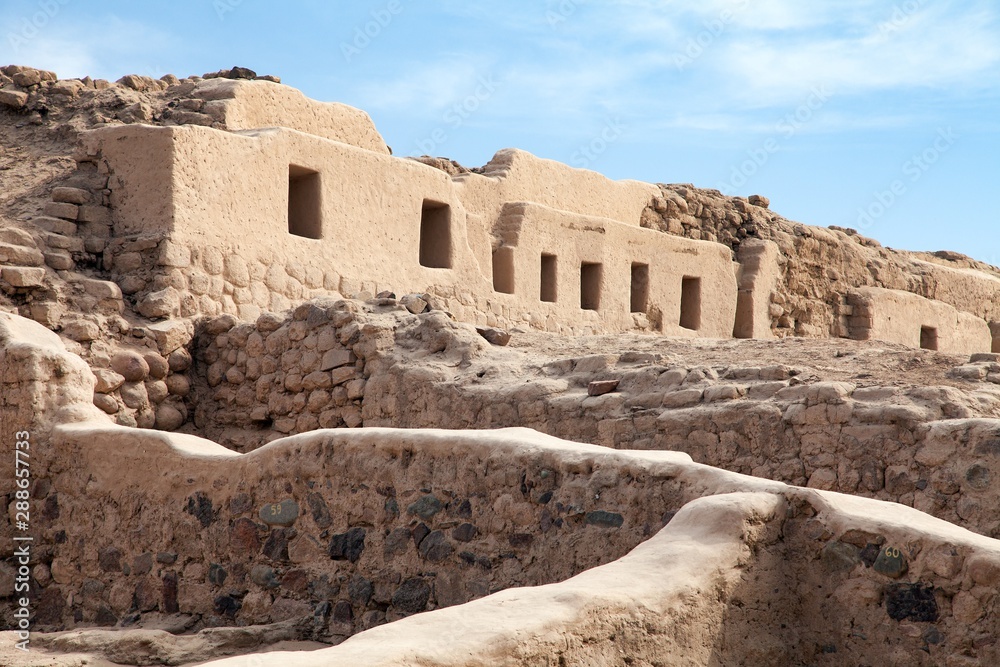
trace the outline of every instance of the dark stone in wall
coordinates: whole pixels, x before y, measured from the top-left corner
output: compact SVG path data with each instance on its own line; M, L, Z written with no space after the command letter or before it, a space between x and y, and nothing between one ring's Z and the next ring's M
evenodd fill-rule
M230 512L234 515L238 515L246 513L251 510L253 505L251 497L245 493L239 493L230 500Z
M471 518L472 514L472 510L471 503L467 498L460 503L455 511L455 515L460 518Z
M430 529L425 524L421 523L412 529L412 534L415 546L419 548L424 539L431 533Z
M890 584L887 588L885 594L885 601L887 613L892 619L897 621L910 620L918 622L935 622L938 618L938 609L933 587L917 583L913 584L902 583L898 584Z
M259 532L258 525L250 519L245 517L236 520L230 528L230 539L235 551L240 554L255 554L261 549L261 542Z
M345 600L339 600L334 607L331 616L331 620L338 623L350 623L353 619L353 614L351 604Z
M147 574L151 571L153 563L153 555L148 551L137 556L133 559L132 570L135 574L140 575Z
M624 522L623 516L621 514L600 510L589 512L586 516L586 523L592 525L615 528L621 527Z
M274 526L291 526L296 520L299 514L299 506L293 499L285 499L278 503L270 503L266 504L260 509L259 514L260 519L266 524Z
M898 548L891 545L887 545L881 549L872 568L877 572L891 578L898 578L904 575L908 570L908 566L906 558L902 551Z
M441 511L443 506L440 500L433 495L428 494L422 497L408 507L408 513L419 516L421 519L428 520Z
M208 527L215 519L211 500L201 492L197 492L194 496L189 497L185 511L198 519L202 527Z
M228 576L228 572L220 564L212 563L209 568L207 577L210 583L217 586L222 586Z
M453 548L442 531L432 531L420 544L419 549L420 555L432 562L441 562L453 553Z
M215 598L213 603L215 609L218 613L227 617L233 619L242 605L241 601L230 595L223 595Z
M111 609L105 605L102 604L97 611L95 618L96 623L101 626L113 626L118 623L118 619Z
M361 528L352 528L345 533L334 535L331 539L328 551L329 557L333 560L347 560L354 564L361 556L365 547L364 543L366 535L365 529Z
M386 536L384 544L384 552L387 556L403 554L407 549L412 536L410 529L404 527L400 527L393 530Z
M42 518L47 521L54 521L60 517L60 510L58 500L58 494L53 494L45 499L45 502L42 511Z
M310 493L307 497L307 501L314 521L318 528L326 528L330 526L332 522L328 507L322 495L318 493Z
M305 594L308 588L309 582L307 573L303 570L299 569L294 569L287 572L282 576L280 584L281 588L290 592L301 595Z
M478 527L470 523L464 523L454 528L452 532L452 538L461 542L469 542L475 538L479 533Z
M168 614L179 613L178 596L178 575L172 571L163 576L162 583L163 611Z
M288 529L276 529L271 531L270 535L263 548L263 554L273 561L286 562L289 560L288 549L288 542L289 540Z
M103 572L117 572L121 571L121 551L114 547L107 547L100 550L98 556L99 565Z
M372 582L358 575L354 575L348 583L348 594L352 602L363 608L367 606L371 600L374 592L374 588Z
M417 577L405 580L392 596L392 605L399 611L406 613L417 613L425 609L429 600L431 591L430 585L422 578Z
M530 548L534 540L534 536L527 533L515 533L508 536L508 541L512 548L519 549L523 549Z
M161 587L156 585L153 579L144 576L136 585L133 597L133 609L142 612L154 611L159 605L161 597Z
M251 581L261 587L266 589L271 588L276 588L280 585L275 572L271 567L263 565L257 565L252 568L250 575Z
M58 587L50 585L43 590L36 603L36 615L34 621L34 625L58 625L62 623L62 619L66 608L66 601Z

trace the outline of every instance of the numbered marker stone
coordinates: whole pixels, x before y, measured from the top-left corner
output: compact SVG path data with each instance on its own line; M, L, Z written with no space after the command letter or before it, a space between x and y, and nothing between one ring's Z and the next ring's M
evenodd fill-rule
M908 569L908 565L902 550L897 547L886 545L880 552L874 563L873 568L878 572L888 577L896 579L904 575Z
M269 525L276 526L291 526L297 518L299 513L299 508L296 502L290 499L286 499L278 503L269 503L264 505L260 510L259 515L261 520Z

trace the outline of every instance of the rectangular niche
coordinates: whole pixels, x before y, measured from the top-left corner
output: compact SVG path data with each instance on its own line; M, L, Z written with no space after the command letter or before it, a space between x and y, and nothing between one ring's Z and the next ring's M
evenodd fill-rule
M646 313L648 309L649 287L649 268L648 264L634 263L631 266L630 313Z
M540 300L544 302L549 302L554 303L557 299L557 258L555 255L542 253L541 258L540 283Z
M319 172L291 164L288 171L288 231L292 235L313 239L322 239L321 197L321 181Z
M430 268L452 268L451 210L448 204L425 199L422 205L419 247L419 265Z
M507 246L501 246L494 251L492 257L493 283L494 291L502 293L511 294L515 294L515 285L514 248Z
M603 275L603 265L599 263L582 262L581 267L581 309L599 311L601 296L601 291Z
M683 277L682 282L680 312L679 322L680 326L687 329L696 331L700 329L701 321L701 279L694 277Z
M920 332L920 348L929 350L938 351L938 332L937 328L922 326Z

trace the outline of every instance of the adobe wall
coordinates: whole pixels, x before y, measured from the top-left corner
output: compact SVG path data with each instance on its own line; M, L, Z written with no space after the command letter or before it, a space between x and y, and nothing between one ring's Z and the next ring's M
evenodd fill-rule
M494 177L475 176L481 194L466 202L463 188L438 169L281 128L236 134L196 127L162 128L134 126L93 131L86 136L84 152L110 172L111 207L115 233L103 253L103 262L137 304L138 312L149 317L236 314L251 321L267 310L280 312L303 300L328 293L429 292L446 309L465 321L504 326L528 325L564 333L657 328L682 335L730 336L735 312L736 288L731 256L724 246L678 239L604 217L597 222L537 206L530 214L553 229L533 231L532 245L565 258L560 267L561 295L552 307L541 300L537 286L508 295L495 290L493 250L499 233L492 225L507 225L501 202L518 193L589 212L628 218L648 194L640 184L622 183L515 152ZM319 173L322 228L316 239L289 233L289 164ZM632 262L645 262L653 273L646 312L656 314L656 321L632 316L628 273ZM679 326L681 277L700 278L701 322ZM581 263L596 262L608 267L596 288L602 303L594 309L581 307ZM427 206L445 206L444 231L422 230ZM149 169L133 148L148 143L157 148L160 159ZM522 280L538 272L539 257L520 256ZM586 187L577 190L552 186L575 177ZM425 259L422 243L430 245L431 260ZM562 232L579 225L570 237Z
M986 321L970 313L960 311L943 302L927 299L912 293L878 288L861 288L848 294L847 301L853 311L848 319L850 337L859 340L881 340L899 343L912 347L930 349L953 354L966 354L990 352L992 348L992 334Z
M510 282L511 295L497 294L493 298L515 310L526 301L539 299L532 308L532 325L539 329L559 331L558 323L589 316L606 330L652 329L671 336L731 337L736 309L736 285L730 251L719 244L682 239L596 217L575 215L532 203L512 203L505 206L495 228L493 263L495 289L499 272ZM599 299L599 310L581 310L581 298L592 286L582 285L581 264L599 267L600 282L591 294ZM682 287L684 279L699 281L696 292L684 306L693 320L682 327ZM543 260L555 264L552 274L544 277Z

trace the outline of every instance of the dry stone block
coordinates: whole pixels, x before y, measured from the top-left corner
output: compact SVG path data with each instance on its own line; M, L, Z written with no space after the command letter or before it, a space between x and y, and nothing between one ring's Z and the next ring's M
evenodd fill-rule
M356 361L356 357L352 351L345 349L334 349L325 353L321 362L319 370L323 371L327 371L354 363Z
M665 394L663 398L663 407L672 408L684 408L699 404L702 398L703 391L699 389L686 389Z
M70 254L63 251L51 251L44 254L44 260L47 265L57 271L66 270L70 270L75 267L75 263Z
M122 290L115 282L91 279L82 279L78 281L86 293L99 299L122 300Z
M606 380L604 381L594 381L589 383L588 388L588 396L600 396L616 391L621 380Z
M326 386L337 386L345 383L356 377L356 369L352 366L348 366L344 367L338 368L326 374L330 379L331 384Z
M189 369L193 360L187 349L180 347L169 353L168 362L170 370L176 373L181 373Z
M190 393L190 383L187 376L174 374L167 377L165 381L169 394L184 398Z
M127 407L137 410L141 410L145 408L149 407L149 400L145 385L140 382L127 382L121 387L120 392L123 401ZM137 417L137 426L138 424L138 414Z
M160 404L168 397L169 393L166 383L161 380L155 380L151 381L147 380L146 384L146 390L149 401L152 404Z
M112 369L123 377L126 382L140 382L146 378L149 374L149 365L139 353L130 350L120 352L113 357L111 361L111 365Z
M722 401L735 400L746 394L746 388L738 385L717 385L705 389L704 394L704 399L706 403Z
M155 428L165 431L174 431L183 426L185 419L183 413L171 405L163 404L158 406L155 412Z
M62 203L68 203L77 205L81 205L89 203L91 199L91 193L86 190L72 187L57 187L52 190L51 197L52 201Z
M113 396L101 393L96 393L94 397L94 404L105 413L111 415L115 414L119 411L120 407L118 403Z
M27 267L4 267L0 272L0 276L2 280L13 287L20 288L30 288L39 287L44 284L45 272L45 268Z
M46 216L72 221L77 221L79 213L79 208L77 205L63 202L47 202L43 208L43 214Z
M85 342L97 340L101 337L100 327L96 323L86 320L80 319L76 319L63 324L61 333L66 337L77 342Z
M4 89L0 91L0 103L14 109L19 109L25 106L29 97L26 93L12 89Z
M44 263L44 257L40 251L33 247L32 248L0 242L0 264L7 264L31 267L41 267Z
M491 344L497 346L504 346L508 345L511 337L510 333L501 329L493 327L476 327L476 332Z
M125 378L120 374L112 370L104 369L95 369L93 372L96 379L95 391L99 393L110 393L121 387L125 383Z
M152 334L161 355L169 355L187 345L193 337L193 327L189 321L167 320L167 321L151 324L146 327L147 331Z
M17 246L21 246L34 249L37 245L31 234L24 230L14 227L7 227L5 228L0 228L0 242L11 244Z
M77 218L77 223L83 223L103 225L112 225L111 211L107 207L96 205L84 204L80 206Z
M165 318L174 316L180 312L180 294L173 286L168 288L150 293L138 303L137 309L143 316L151 318Z

